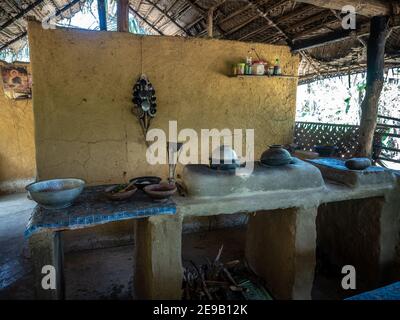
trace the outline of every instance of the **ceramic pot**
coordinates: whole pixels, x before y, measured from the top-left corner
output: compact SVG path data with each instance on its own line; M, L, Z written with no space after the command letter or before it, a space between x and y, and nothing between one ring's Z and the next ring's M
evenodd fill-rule
M330 157L334 156L338 149L338 147L334 146L328 146L330 145L324 146L320 145L322 146L315 146L314 148L315 152L317 152L318 153L320 157Z
M371 166L372 164L370 159L366 158L353 158L346 161L345 164L346 167L351 170L363 170Z
M106 188L105 191L105 196L110 200L120 201L125 200L133 196L138 189L133 185L123 192L113 192L113 190L120 186L118 185L114 186L111 186Z
M175 184L163 183L159 183L161 184L154 184L144 187L144 192L149 195L152 199L157 200L165 200L167 199L174 194L177 190L177 188Z
M266 165L273 166L280 166L289 164L292 160L292 158L289 152L280 145L271 145L268 150L264 151L264 152L261 157L261 163Z

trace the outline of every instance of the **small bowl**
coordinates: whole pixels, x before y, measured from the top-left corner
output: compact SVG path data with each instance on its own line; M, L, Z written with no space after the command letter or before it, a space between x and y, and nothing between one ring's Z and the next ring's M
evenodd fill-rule
M164 183L160 183L160 184L149 185L149 186L144 187L144 192L150 196L152 198L156 200L165 200L167 199L174 194L177 190L177 188L175 184Z
M158 184L160 183L162 179L160 177L154 176L144 176L142 177L137 177L130 180L129 182L133 182L135 186L139 189L143 189L145 187L149 185Z
M117 192L113 193L113 189L114 190L121 185L115 185L113 186L107 187L104 191L107 198L114 201L120 201L125 200L133 196L133 195L137 190L137 189L133 184L127 191L121 192Z
M28 185L25 189L28 191L28 198L29 198L36 202L42 207L49 209L59 209L66 208L72 205L75 199L80 195L83 190L85 185L85 181L81 179L71 178L67 178L65 179L55 179L39 181Z

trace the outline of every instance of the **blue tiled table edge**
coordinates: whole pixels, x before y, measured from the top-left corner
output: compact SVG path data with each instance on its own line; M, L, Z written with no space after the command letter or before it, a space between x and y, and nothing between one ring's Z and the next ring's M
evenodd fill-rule
M349 298L345 299L346 300L400 300L400 282L397 282L390 285L374 290L359 294Z
M44 229L57 229L61 228L72 229L78 229L85 226L98 225L110 222L126 220L134 218L154 216L163 215L171 215L176 214L177 210L176 207L166 207L146 208L138 210L134 212L120 212L115 214L107 215L102 215L102 214L79 218L75 218L70 220L63 223L43 224L36 225L30 226L25 230L24 234L25 238L29 238L31 235Z

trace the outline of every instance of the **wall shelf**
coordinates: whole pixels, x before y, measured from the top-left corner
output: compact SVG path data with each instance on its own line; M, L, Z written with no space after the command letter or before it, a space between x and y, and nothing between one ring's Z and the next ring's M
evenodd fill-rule
M292 79L296 79L300 78L298 76L288 75L271 76L267 75L232 75L228 77L237 78L283 78Z

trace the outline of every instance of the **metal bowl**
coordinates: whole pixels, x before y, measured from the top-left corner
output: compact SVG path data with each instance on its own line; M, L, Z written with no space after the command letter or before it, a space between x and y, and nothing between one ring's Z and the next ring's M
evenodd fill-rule
M210 167L211 169L220 170L233 170L239 167L240 167L240 162L236 153L231 147L225 145L221 145L221 146L217 148L213 151L212 155L209 159Z
M85 181L80 179L72 178L65 179L58 179L46 180L33 183L26 186L26 190L30 193L28 197L36 202L41 206L48 209L58 209L65 208L71 206L73 202L81 193L85 185Z

